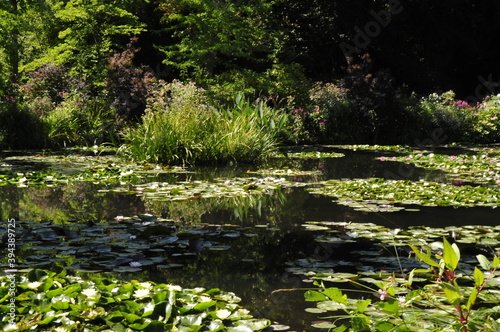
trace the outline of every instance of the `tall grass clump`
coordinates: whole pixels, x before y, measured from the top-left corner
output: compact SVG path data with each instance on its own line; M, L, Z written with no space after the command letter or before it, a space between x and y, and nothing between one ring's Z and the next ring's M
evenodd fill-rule
M263 158L273 152L276 142L275 135L259 125L259 119L252 113L239 112L236 116L228 111L219 110L209 103L204 90L197 87L194 83L184 84L178 80L168 84L160 81L151 90L147 103L147 107L141 122L134 127L129 128L124 132L125 144L122 149L134 159L158 163L175 164L218 164L234 162L252 162Z

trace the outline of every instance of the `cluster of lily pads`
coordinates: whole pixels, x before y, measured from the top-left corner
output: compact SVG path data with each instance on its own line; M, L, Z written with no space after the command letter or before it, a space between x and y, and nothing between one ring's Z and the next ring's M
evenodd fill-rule
M404 145L373 145L360 144L356 145L345 145L337 146L343 149L353 150L354 151L360 150L373 151L380 151L401 152L410 152L414 150L412 147Z
M167 173L186 173L187 169L177 166L164 166L146 163L135 163L125 162L113 155L95 156L74 155L58 156L42 155L38 154L36 155L9 157L5 158L2 165L0 165L0 186L13 185L20 187L35 186L52 186L63 185L80 181L87 181L105 184L110 183L133 182L143 178L152 177ZM48 171L39 171L39 169L48 169Z
M16 232L17 263L19 268L52 268L60 262L66 270L85 272L109 271L123 273L133 273L152 268L161 270L181 267L203 249L214 251L227 250L231 248L231 239L242 237L256 237L255 228L226 225L202 225L195 227L150 215L141 215L138 217L117 216L116 221L91 224L75 222L56 224L49 222L33 222L17 221ZM7 240L7 230L2 228L0 232L0 236ZM3 263L0 266L7 268L9 264Z
M215 331L244 332L261 331L272 323L267 319L254 318L249 312L237 303L241 300L234 293L222 291L216 288L208 290L202 288L184 289L177 285L135 281L125 282L110 278L93 278L85 280L75 275L67 275L65 271L59 274L45 270L35 269L28 272L20 272L13 276L0 276L0 311L4 313L11 312L9 304L14 303L15 311L15 324L9 323L10 315L3 315L0 325L2 331L95 331Z
M285 152L283 156L293 159L312 159L333 158L340 158L345 156L345 154L343 153L335 152L313 151L305 151L301 152Z
M332 197L339 204L349 206L359 211L376 212L388 212L404 210L411 211L415 210L414 206L433 206L466 207L480 206L496 208L500 203L500 192L498 188L464 185L459 186L446 183L441 183L426 181L395 180L375 178L367 179L353 179L329 180L321 182L321 187L308 188L310 193Z
M157 182L139 184L131 188L122 186L108 189L101 189L100 192L117 192L135 194L153 200L181 200L220 197L225 197L244 196L269 193L270 191L283 188L305 186L305 183L296 182L292 182L284 178L276 178L268 176L264 178L249 177L241 178L236 177L231 179L225 178L216 178L211 181L198 180L190 181L179 181L175 183Z
M500 238L498 234L500 227L472 226L461 227L458 233L456 227L441 228L421 227L411 227L405 230L389 228L369 223L324 222L309 222L304 225L308 230L316 233L315 237L319 247L315 258L307 260L302 259L291 263L290 272L307 275L317 288L305 292L306 301L316 302L316 307L306 308L307 312L320 315L321 319L311 324L317 328L326 328L344 332L350 325L352 331L374 330L379 331L400 331L395 326L404 326L403 331L467 331L467 326L473 330L498 331L500 325L498 320L500 311L500 276L497 271L499 262ZM349 263L340 258L350 256ZM353 270L352 260L358 261ZM446 263L438 264L443 258ZM452 274L443 272L451 269ZM443 285L443 278L449 282ZM484 271L479 271L478 264ZM465 313L463 317L458 313Z

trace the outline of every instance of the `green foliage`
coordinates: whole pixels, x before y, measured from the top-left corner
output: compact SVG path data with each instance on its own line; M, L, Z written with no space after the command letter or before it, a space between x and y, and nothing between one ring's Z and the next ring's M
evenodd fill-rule
M134 35L143 31L143 24L128 10L133 10L137 4L133 1L127 1L110 4L97 0L87 1L73 0L66 2L56 2L52 7L55 22L57 37L39 58L29 63L23 68L27 72L37 68L41 64L46 64L50 63L58 65L67 64L70 69L70 75L78 75L83 78L101 85L104 78L108 53L119 46L119 37Z
M347 179L339 180L333 179L322 182L323 187L307 188L312 193L333 197L338 204L349 206L361 211L369 211L376 212L383 211L387 212L404 210L406 206L417 204L423 206L442 206L465 207L482 206L496 208L500 202L497 188L483 187L467 185L459 186L451 184L426 181L395 180L375 178L369 179Z
M258 100L252 104L248 99L246 99L244 94L240 93L235 96L233 108L226 110L226 115L228 119L234 120L239 117L250 119L249 118L254 119L259 127L269 133L276 138L283 139L285 138L285 133L288 117L282 110L268 107L263 100Z
M85 280L77 276L66 275L66 270L58 274L49 271L34 269L28 273L0 277L0 311L9 312L10 298L14 299L16 311L15 322L17 327L9 323L7 314L0 323L3 331L19 330L24 331L39 329L46 331L99 330L105 328L115 331L135 330L144 331L176 330L195 331L205 328L216 331L261 331L270 325L270 320L253 318L246 309L237 304L241 299L233 293L214 289L206 290L202 288L184 289L176 285L133 281L125 282L110 278L95 278ZM10 290L11 280L15 283L16 288L12 295Z
M114 113L112 112L108 98L104 95L92 96L84 92L78 92L65 95L63 100L57 107L41 117L43 121L47 124L48 132L48 136L51 145L59 146L80 145L91 145L100 144L106 142L114 141L113 132Z
M210 77L214 74L237 68L246 68L254 69L269 60L272 53L278 42L276 33L268 29L268 17L272 4L267 1L255 0L236 3L232 1L225 0L221 1L164 0L159 7L164 13L164 21L174 37L178 42L172 45L160 48L166 55L165 64L178 68L184 78L199 80ZM241 63L249 64L241 67Z
M477 105L474 114L475 119L473 122L470 136L472 141L479 143L483 143L500 142L500 97L498 94L497 96L487 97L483 103Z
M198 88L193 83L186 85L176 81L167 85L160 83L153 93L148 102L148 107L141 123L137 127L129 129L125 134L125 138L128 144L126 148L134 159L173 164L186 163L192 164L203 163L225 163L234 161L245 162L252 162L269 154L274 150L275 142L274 136L259 126L259 121L263 121L266 117L257 117L254 112L247 113L241 112L235 116L227 116L225 112L219 111L209 104L203 90Z
M363 293L369 292L376 294L378 301L358 299L349 297L336 287L325 287L323 283L314 282L320 290L309 290L304 294L306 301L318 302L316 308L306 309L311 312L335 312L334 316L326 317L334 320L332 323L322 323L326 326L312 326L319 327L327 327L335 331L388 331L478 331L495 331L499 328L496 321L498 305L486 310L479 305L485 299L479 295L487 288L493 288L489 284L495 276L500 263L500 259L496 255L491 263L484 255L477 255L478 262L485 272L475 266L472 275L465 277L456 273L460 259L460 250L455 243L450 243L445 237L442 253L433 253L429 250L423 251L414 245L410 246L417 259L428 265L430 269L415 269L401 277L392 276L386 282L367 278L368 284L350 280ZM426 281L417 283L413 281L418 275Z

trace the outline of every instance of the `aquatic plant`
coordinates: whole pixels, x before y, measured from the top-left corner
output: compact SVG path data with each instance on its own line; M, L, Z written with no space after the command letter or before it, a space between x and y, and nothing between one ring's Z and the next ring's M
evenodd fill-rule
M353 294L360 291L360 296L348 295L338 287L326 287L323 281L314 281L319 290L308 290L305 294L306 301L317 302L317 306L306 310L313 313L323 314L329 312L334 314L323 318L325 320L312 324L318 328L327 328L333 331L399 331L498 331L500 325L497 320L500 310L500 306L496 305L499 299L497 269L500 265L500 260L496 255L491 262L482 254L475 256L483 272L476 266L470 271L459 273L460 250L457 245L444 238L440 252L433 252L428 248L420 248L410 244L412 252L418 260L426 264L429 268L416 268L407 273L391 274L386 278L344 278L343 282L348 282L354 285Z
M472 154L464 154L452 155L429 153L414 153L403 156L395 157L391 160L405 163L428 169L436 169L445 171L453 184L458 185L468 182L488 184L495 186L500 183L500 158L498 158L498 150L490 148L483 148ZM379 160L384 161L388 159L380 156Z
M98 331L197 331L201 330L239 332L261 331L272 323L268 320L253 318L249 311L237 304L241 299L233 293L220 290L216 288L208 290L201 288L186 289L176 285L136 281L125 282L110 278L92 278L86 281L80 277L68 274L64 271L58 274L45 270L35 269L30 271L0 277L0 309L3 313L12 312L9 304L14 303L15 311L14 325L9 323L10 315L4 315L0 323L2 331L26 331L30 330L59 331L89 330Z
M272 132L261 126L263 121L268 125L270 120L263 116L255 116L261 112L247 112L248 104L244 110L237 110L233 112L221 111L210 105L202 89L198 88L193 84L185 84L175 81L167 85L161 85L149 99L146 111L141 123L125 132L124 137L127 143L122 150L136 160L170 164L221 164L235 162L253 162L267 156L275 150L276 140Z
M494 188L467 185L457 186L451 184L426 181L392 180L376 178L356 179L329 180L322 182L323 187L311 188L306 189L311 193L333 197L336 203L353 207L357 210L368 211L395 211L403 209L409 205L467 207L480 206L497 207L500 202L500 189Z

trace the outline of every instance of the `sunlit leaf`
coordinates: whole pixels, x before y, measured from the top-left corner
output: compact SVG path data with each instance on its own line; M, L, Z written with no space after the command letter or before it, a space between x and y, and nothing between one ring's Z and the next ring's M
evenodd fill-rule
M454 286L448 283L445 282L441 285L444 291L445 295L447 299L452 305L456 305L460 303L461 296L459 290Z
M476 287L481 287L484 281L484 276L483 272L476 267L474 269L474 283Z
M492 268L492 264L490 262L484 255L480 254L479 253L476 257L481 267L485 270L489 270ZM495 263L495 261L492 262ZM497 258L496 256L495 258Z
M449 269L453 271L457 268L459 260L460 260L460 252L457 245L455 243L451 244L450 243L446 238L443 239L444 251L443 257L445 265L445 266Z

